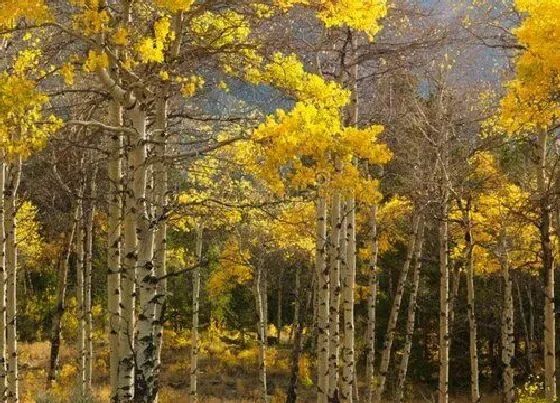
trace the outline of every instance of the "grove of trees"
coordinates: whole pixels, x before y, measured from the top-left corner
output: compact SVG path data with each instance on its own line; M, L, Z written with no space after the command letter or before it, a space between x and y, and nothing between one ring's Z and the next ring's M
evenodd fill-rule
M557 402L556 269L560 254L560 0L0 0L0 398L7 402L210 402L214 401L285 402L489 401Z

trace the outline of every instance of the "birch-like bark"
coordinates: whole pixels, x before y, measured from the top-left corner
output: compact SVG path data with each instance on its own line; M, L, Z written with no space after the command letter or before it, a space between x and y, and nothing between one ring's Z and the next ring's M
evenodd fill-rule
M499 247L499 257L504 284L503 291L503 303L501 319L501 340L502 378L503 382L502 399L504 403L509 403L515 401L515 389L513 376L512 361L514 350L513 312L512 281L509 270L509 258L507 248L507 241L505 227L500 232Z
M135 379L136 377L135 396L136 400L148 402L153 400L156 394L154 364L155 366L155 341L154 332L156 280L153 265L154 239L153 227L150 223L150 216L146 198L147 171L146 126L146 113L143 105L137 105L132 112L131 116L136 133L133 149L135 168L133 172L133 184L135 203L136 225L136 233L138 245L138 255L136 277L138 292L137 334L135 347L136 369Z
M448 399L449 361L449 347L450 343L449 336L449 277L448 254L448 235L447 212L447 190L443 189L443 198L441 206L441 214L439 226L439 255L440 277L440 322L439 345L439 383L438 392L439 396L438 403L447 403Z
M5 268L6 258L6 242L5 219L5 206L4 193L6 177L6 165L3 156L0 155L0 331L0 400L5 402L6 396L7 381L6 352L6 272Z
M166 151L167 131L167 101L163 98L158 98L156 105L156 118L154 132L153 136L155 141L154 152L156 158L154 166L155 215L157 222L154 235L154 268L155 274L158 279L156 287L155 311L154 330L156 343L155 364L156 380L159 375L161 368L161 354L163 342L163 331L166 297L167 293L166 264L166 246L167 224L166 218L167 210L167 172L164 160Z
M107 264L108 268L107 285L108 310L109 314L109 340L110 388L110 402L117 402L119 390L119 335L121 308L121 283L120 279L121 263L121 249L122 193L123 189L122 178L123 144L122 132L115 132L111 134L109 146L108 176L109 180L107 233ZM122 107L114 100L109 109L109 119L112 125L118 127L122 126Z
M200 347L199 322L200 294L200 283L201 279L200 272L200 265L193 270L193 310L191 336L191 357L190 380L190 398L191 402L197 401L197 378L199 370L198 367L198 362ZM195 251L195 257L197 262L201 264L202 258L203 230L202 222L197 227L197 233Z
M97 164L93 169L90 180L88 208L86 219L85 265L84 282L84 300L85 326L86 357L85 364L85 385L87 392L91 391L93 360L93 331L91 298L92 288L93 233L94 229L95 203L97 188Z
M465 259L467 266L466 278L467 286L467 303L469 326L469 349L471 373L471 402L476 403L480 401L479 374L477 339L477 328L475 312L474 268L474 255L473 251L474 245L470 212L470 207L463 211L463 220L465 227Z
M316 246L315 267L318 278L318 296L317 319L316 323L318 336L317 347L318 364L317 367L317 403L327 403L328 399L329 381L329 313L330 291L329 270L326 263L326 204L325 199L321 197L317 200L316 215L316 234L315 236Z
M342 208L343 204L339 192L335 190L331 204L330 252L329 261L330 296L329 305L329 328L330 332L329 349L329 380L328 399L336 402L339 398L338 380L339 374L340 321L340 292L341 288L340 275L341 267L347 258L342 256L342 245L344 241L346 230L343 226L342 219ZM337 170L340 171L340 164L337 163Z
M83 199L84 193L81 193L78 202L78 220L76 232L76 286L78 326L78 334L77 347L79 358L79 389L82 397L86 390L86 369L85 371L86 359L85 330L84 293L84 244L85 240L84 221L84 206Z
M420 280L420 272L422 265L422 261L421 261L424 238L424 227L425 223L424 218L421 218L419 225L415 249L415 263L413 273L413 281L409 296L405 343L401 360L399 367L397 392L399 402L404 402L405 392L405 385L408 367L409 358L412 346L415 327L415 322L417 306L417 298Z
M57 291L56 308L53 316L50 335L51 345L49 364L48 381L54 381L59 367L59 356L61 340L61 320L66 307L65 302L68 274L70 259L70 254L74 241L74 237L79 218L79 204L75 209L73 214L71 228L64 242L63 249L58 271L57 282Z
M7 185L5 189L5 209L6 249L7 295L6 298L6 318L7 324L6 328L7 334L7 400L11 403L17 403L19 400L18 370L17 365L18 361L17 342L17 296L16 292L17 278L17 255L16 232L17 225L16 218L16 212L17 208L16 203L17 192L21 178L22 162L22 156L16 156L14 162L11 163L8 172L8 178Z
M135 341L134 336L135 322L136 288L135 283L138 254L136 233L137 229L136 212L136 202L133 183L133 175L138 164L135 152L130 152L129 148L134 146L136 140L131 136L127 139L129 143L126 148L126 182L124 206L124 227L123 231L124 239L123 249L124 255L124 269L121 274L121 312L119 330L119 336L118 401L129 401L134 399L134 371L135 367L134 354Z
M555 326L555 263L550 239L551 211L547 193L547 177L546 173L547 149L547 134L546 130L540 130L538 138L538 160L537 185L540 199L540 214L539 229L541 244L543 255L543 265L545 276L544 336L544 356L545 372L545 394L548 401L556 401L557 394L556 389L556 362L555 337L556 331Z
M401 271L395 296L389 316L383 351L381 354L381 359L376 391L375 396L375 402L382 402L382 395L385 389L387 374L390 362L392 344L394 340L395 336L398 317L402 300L405 290L409 268L414 254L416 241L420 218L419 212L414 212L411 230L408 239L406 257Z
M346 206L345 216L347 216L347 224L345 228L347 244L346 249L346 260L347 264L341 266L343 316L344 320L343 324L344 328L342 354L341 401L348 402L352 402L353 396L354 370L355 363L354 360L354 287L356 272L356 254L357 250L356 243L355 218L356 214L354 197L350 197L347 202Z
M366 340L367 357L366 366L367 392L367 401L371 403L375 386L374 380L376 345L376 310L378 287L378 266L377 268L378 252L377 211L377 204L374 204L370 213L370 253L371 253L368 270L368 318Z
M259 382L261 390L263 402L267 403L267 381L266 358L266 334L265 330L266 324L266 320L264 316L264 305L262 292L263 288L261 284L263 280L263 263L261 260L257 265L257 272L255 288L255 293L258 317L258 342L259 354L258 352L259 360Z

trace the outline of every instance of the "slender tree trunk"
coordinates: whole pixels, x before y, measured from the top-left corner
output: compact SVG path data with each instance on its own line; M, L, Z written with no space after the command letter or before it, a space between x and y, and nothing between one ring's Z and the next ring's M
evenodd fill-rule
M500 231L499 248L499 254L504 284L503 291L503 301L501 327L501 336L502 346L501 356L502 360L503 402L508 403L515 401L515 390L512 365L511 365L514 352L513 309L512 282L509 270L509 258L507 250L507 244L505 228Z
M88 210L86 220L85 266L84 288L84 303L85 321L86 325L85 330L86 352L85 375L86 383L86 391L91 392L93 360L93 331L91 298L92 288L93 238L95 207L95 202L97 187L97 166L95 166L91 175L90 181Z
M22 164L22 160L21 156L17 156L11 165L8 173L8 181L5 190L5 206L6 252L7 291L6 302L7 338L7 401L11 403L15 403L19 401L18 379L18 370L17 365L18 361L17 346L17 311L16 296L17 274L17 255L16 232L17 225L16 220L16 198L21 176Z
M530 284L528 287L526 284L526 291L528 299L529 305L529 336L530 344L529 348L532 354L533 350L535 337L535 320L534 305L532 297L531 289Z
M397 394L398 392L398 399L401 403L404 401L405 389L405 384L408 366L409 358L412 346L415 327L415 322L417 306L417 300L420 278L420 272L422 264L421 260L424 237L424 218L421 218L419 225L415 250L415 264L413 274L413 279L412 288L409 295L408 312L406 327L406 335L404 349L399 368Z
M136 373L135 400L149 402L154 400L156 395L155 374L154 368L155 364L155 341L154 332L156 280L153 265L154 239L154 232L151 223L151 215L147 203L147 195L146 190L148 165L147 167L146 130L146 113L143 105L138 105L132 112L133 125L136 131L135 142L133 149L135 168L133 172L133 184L135 201L136 225L136 233L138 245L138 255L136 276L138 289L138 300L137 333L135 349L136 367Z
M133 183L133 175L138 164L135 152L130 152L129 148L134 145L135 139L129 136L126 151L127 161L125 198L124 203L124 227L123 231L124 239L123 249L124 255L124 269L121 274L121 300L120 309L121 313L119 329L119 363L118 374L119 378L118 401L130 401L134 399L134 371L135 367L134 352L134 341L136 294L136 288L135 284L138 255L136 233L137 229L136 214L136 202Z
M356 206L353 197L349 197L347 204L347 219L346 234L347 243L346 258L347 264L341 267L342 288L344 328L342 356L341 401L348 402L352 402L353 396L354 370L355 363L354 360L354 288L356 272L356 232L355 228Z
M556 363L555 336L556 332L555 325L555 265L550 238L551 212L547 188L546 166L547 148L547 133L544 129L539 132L538 143L538 152L539 160L538 164L537 183L540 199L540 216L539 229L543 254L543 264L545 276L544 339L545 355L544 359L545 367L545 393L548 401L555 401L557 396L556 387Z
M528 327L525 311L523 304L522 296L519 284L519 277L517 277L515 282L517 295L518 299L519 313L522 321L524 333L525 343L525 352L527 360L528 367L530 373L532 370L532 354L530 346L531 342Z
M326 263L326 204L325 199L321 197L317 200L316 215L316 246L315 267L318 278L318 290L317 319L316 323L318 336L317 347L318 364L317 367L317 403L327 403L328 392L329 388L329 332L330 328L329 323L329 313L330 291L329 270Z
M78 202L78 220L76 234L76 253L77 257L76 262L77 311L78 319L78 335L77 348L79 356L79 389L82 396L85 394L86 386L86 356L85 333L84 292L84 245L85 241L84 220L84 206L83 199L84 193L81 192Z
M283 277L279 274L279 279L277 293L277 308L276 323L278 344L282 343L281 342L282 315L283 291L282 285L283 283Z
M375 402L382 402L382 395L385 389L385 385L390 361L392 344L395 336L398 317L401 303L404 293L410 264L414 254L420 215L415 211L413 219L411 231L409 235L406 256L399 278L398 286L396 292L389 316L384 346L381 357L379 376L375 397Z
M296 403L297 397L297 392L300 356L303 350L303 333L305 318L310 309L313 298L313 293L310 291L314 289L315 276L311 275L311 283L305 294L305 304L301 307L304 309L300 318L299 313L300 309L298 307L298 315L294 317L294 324L295 328L294 333L294 341L292 357L290 380L288 387L287 394L286 403ZM299 282L297 282L295 291L296 297L295 305L300 306L300 296L302 295ZM296 277L298 274L300 270L296 269Z
M447 190L443 189L444 194L441 206L442 212L439 227L439 254L440 276L440 323L439 346L439 396L438 403L447 403L448 399L449 361L449 347L450 343L449 336L449 277L448 254L448 235L447 212Z
M378 255L377 215L377 204L374 204L370 214L370 230L371 254L369 262L368 275L368 317L366 341L367 345L366 380L367 378L367 401L371 403L373 398L374 384L375 357L376 349L376 311L378 287L378 269L377 265Z
M121 131L111 134L109 149L108 173L109 181L107 235L107 264L108 268L107 285L108 310L109 314L109 342L110 386L111 390L110 401L117 402L119 390L119 335L121 310L120 306L121 300L121 283L120 279L121 265L121 225L122 217L121 213L122 205L121 195L123 190L122 180L123 140ZM109 110L111 124L118 127L122 126L122 107L114 100Z
M345 225L343 228L342 209L343 204L339 192L335 192L332 198L331 211L330 248L330 271L329 275L330 283L329 322L330 337L329 344L329 382L328 399L336 402L339 398L338 380L339 376L339 365L340 329L340 294L341 288L340 275L341 267L346 264L346 257L342 255L342 251L346 230ZM340 170L339 163L337 170Z
M465 224L465 250L466 254L465 259L467 266L466 278L467 284L467 302L469 326L469 348L471 372L471 402L476 403L480 401L479 372L477 342L477 328L475 312L474 270L474 253L473 255L474 242L472 230L472 224L470 214L470 206L463 213L463 220Z
M295 341L293 340L295 329L296 324L297 326L298 321L300 308L299 297L300 296L299 292L301 285L301 271L298 265L295 268L295 285L294 300L293 323L292 328L290 331L290 338L289 336L290 341ZM308 291L313 294L315 287ZM317 277L313 274L313 280ZM314 280L313 283L317 283Z
M257 264L257 273L255 289L258 316L259 358L259 380L263 401L263 402L267 402L267 382L266 359L266 335L265 330L266 324L266 320L264 316L264 305L262 292L263 288L261 284L263 280L263 263L262 261Z
M163 333L166 295L167 293L166 266L167 204L167 172L164 160L166 151L167 131L167 102L163 97L157 100L156 109L156 116L154 136L156 141L154 148L156 159L154 166L154 176L155 182L154 186L155 196L155 214L157 222L154 237L155 248L154 253L154 266L155 274L158 279L156 289L156 299L154 329L156 340L156 352L155 356L156 362L155 368L157 377L161 369L161 354L163 342Z
M6 260L6 241L5 218L5 203L4 196L6 177L6 164L3 155L0 155L0 330L0 398L2 402L6 399L7 386L6 347L6 272L5 268Z
M198 357L200 349L199 322L200 292L200 267L196 267L193 272L193 311L191 336L192 340L191 347L190 389L190 394L191 402L197 401L197 386L198 364ZM200 223L197 229L197 234L195 252L195 257L197 262L200 263L202 259L203 225Z
M50 335L51 345L48 379L49 383L55 380L59 364L59 355L61 339L61 321L65 308L65 299L70 258L72 247L74 240L74 235L78 224L79 216L79 207L76 207L72 220L71 228L64 241L62 255L59 265L57 281L57 292L56 309L53 316Z

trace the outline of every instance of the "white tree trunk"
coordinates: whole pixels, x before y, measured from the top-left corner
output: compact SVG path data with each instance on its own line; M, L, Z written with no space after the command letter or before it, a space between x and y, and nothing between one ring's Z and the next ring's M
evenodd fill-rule
M367 401L371 402L373 398L374 388L374 380L376 345L376 310L378 287L378 269L377 265L378 255L377 215L377 204L374 204L370 213L370 230L371 254L369 262L368 273L368 318L366 339L367 347L366 377L367 381Z
M439 357L440 361L439 366L439 396L438 403L447 403L448 399L449 360L449 347L450 343L449 336L449 278L448 255L448 235L447 212L447 191L444 189L444 196L441 207L442 211L439 227L439 254L440 276L440 323L439 346Z
M86 349L85 376L85 386L87 391L91 392L93 360L93 331L91 298L92 288L93 231L94 225L96 189L97 185L97 166L95 166L91 175L90 182L89 195L88 210L86 218L86 233L85 256L84 292L85 334Z
M135 396L136 400L148 402L155 398L155 340L154 333L156 278L153 267L154 235L153 227L150 223L150 216L146 198L147 168L146 160L147 154L146 143L146 113L143 105L138 105L132 112L132 122L137 134L134 139L134 145L133 150L135 165L133 177L133 189L135 201L136 223L136 233L138 245L138 255L136 276L138 289L138 300L137 333L135 349L136 363L136 377Z
M190 394L191 402L198 401L197 392L198 361L200 348L199 321L200 293L200 282L201 278L200 273L200 265L193 270L193 310L191 336L191 357L190 380ZM196 239L195 254L196 263L201 263L202 257L203 233L203 227L201 222L198 226Z
M341 288L340 273L341 267L346 263L346 257L342 255L342 251L345 235L346 237L346 229L342 222L342 208L343 204L339 192L335 192L332 198L331 207L330 252L330 270L329 277L330 281L329 322L330 337L329 344L329 385L328 394L329 400L335 401L339 399L339 394L338 381L339 375L340 321L340 292Z
M136 201L134 193L133 177L137 164L136 153L127 151L126 156L127 160L125 197L124 204L124 242L123 246L124 256L124 270L121 274L121 311L119 331L119 338L118 401L129 401L134 399L134 371L135 367L134 354L135 340L134 336L135 322L136 290L135 282L136 278L136 269L138 257L137 242ZM131 147L136 140L130 136L128 140Z
M78 325L78 334L77 347L79 358L79 389L82 396L84 395L86 388L86 356L85 333L84 292L84 240L85 236L84 225L84 206L83 199L84 193L79 195L78 206L78 221L76 233L76 286Z
M375 402L382 402L382 395L385 389L386 380L390 362L392 344L395 337L397 322L403 295L404 295L408 272L414 253L420 216L416 211L413 217L412 226L408 240L406 257L400 274L396 292L389 316L383 351L382 350L378 382L375 397Z
M7 185L5 189L5 207L6 251L7 288L6 305L7 337L7 401L11 403L15 403L19 401L18 379L18 370L17 365L18 361L17 346L17 308L16 299L17 273L16 216L16 212L17 208L16 204L17 190L20 182L22 165L22 158L18 155L10 165Z
M327 403L329 384L329 304L330 291L329 272L326 263L326 204L325 199L321 197L317 200L316 215L316 247L315 266L318 279L318 294L317 319L316 323L318 336L317 347L318 364L317 367L317 403Z
M357 253L356 241L355 216L356 216L354 199L352 197L348 199L345 214L347 217L346 235L347 243L346 258L347 264L340 267L344 270L341 274L342 282L342 289L344 328L342 356L341 401L348 402L352 402L353 397L354 369L355 364L354 359L354 288L356 272L356 251Z
M500 231L499 247L499 254L504 284L503 304L501 322L501 338L502 350L501 355L502 359L503 399L503 403L509 403L515 401L515 388L513 376L512 361L514 350L513 310L512 281L509 270L509 258L507 250L507 244L505 228Z
M6 175L6 165L2 156L0 156L0 331L0 400L5 401L7 389L6 344L6 269L5 267L6 261L6 241L5 218L5 205L4 194Z
M154 152L156 159L154 166L155 218L157 223L154 234L154 268L155 274L158 279L156 287L155 312L154 329L156 345L155 362L156 381L161 369L161 354L163 343L163 332L166 296L167 292L166 266L167 204L167 172L164 160L166 151L167 131L166 123L167 121L167 101L163 98L159 98L156 104L156 116L155 127L153 136L156 143L154 147Z
M407 321L406 326L406 333L404 349L399 367L397 392L399 402L404 402L405 394L405 385L407 373L409 358L412 346L415 327L415 321L417 306L417 298L420 280L420 272L422 265L422 261L421 261L424 236L424 218L421 218L418 230L417 239L415 249L415 262L413 274L413 281L409 296Z
M122 181L123 140L122 133L118 132L111 135L109 149L108 173L109 181L108 204L107 239L107 264L108 268L107 285L108 310L109 314L109 340L110 386L111 390L110 401L117 402L119 389L119 341L121 290L120 272L121 268L121 225L122 217L121 213L122 205L121 195L123 190ZM114 100L109 110L110 116L110 123L115 126L122 126L122 107Z
M463 220L465 227L465 237L466 241L465 248L465 259L467 266L466 278L467 283L467 287L469 331L469 348L471 372L471 401L474 403L480 402L479 374L477 340L477 329L475 311L474 269L474 255L473 250L474 246L474 242L472 230L472 224L470 216L470 207L463 214Z

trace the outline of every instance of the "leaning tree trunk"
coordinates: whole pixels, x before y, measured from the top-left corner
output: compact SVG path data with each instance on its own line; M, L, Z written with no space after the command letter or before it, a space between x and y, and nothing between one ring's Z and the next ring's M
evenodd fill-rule
M556 362L555 337L556 331L555 326L555 263L550 239L551 211L547 189L546 165L547 147L547 133L544 129L539 132L538 141L538 153L539 159L538 163L537 184L540 199L540 214L539 229L542 252L543 252L543 265L545 276L544 338L544 343L545 385L545 394L548 401L556 401Z
M340 277L341 266L346 265L346 257L342 255L342 251L346 230L342 222L342 208L343 204L339 192L335 191L332 200L331 209L330 252L329 275L330 282L329 319L329 382L328 397L330 401L337 401L339 398L338 379L339 375L339 369L340 325L339 321L340 317L340 292L341 288ZM340 171L340 167L337 163L337 170Z
M415 321L417 306L417 300L420 278L420 272L422 265L422 261L421 261L424 236L424 228L425 222L423 217L420 221L418 231L415 252L415 263L413 275L413 281L412 288L409 295L408 312L406 327L406 333L404 349L399 368L397 392L399 401L402 402L404 401L405 384L408 366L409 358L412 346L415 327Z
M155 141L154 152L156 159L154 165L154 176L155 208L156 226L154 236L154 268L155 274L158 279L156 289L154 331L156 340L155 365L156 381L161 370L161 354L163 343L163 332L166 296L167 292L166 267L167 203L167 173L164 159L166 151L167 131L167 103L165 98L159 98L156 104L156 116L154 132L153 136Z
M318 279L318 297L317 318L316 323L318 336L317 347L317 403L327 403L329 384L329 301L330 291L329 272L326 262L326 203L324 198L320 197L317 201L316 214L316 232L315 237L316 245L315 268Z
M415 211L413 219L411 231L409 235L406 256L400 275L396 292L389 316L384 346L381 357L379 376L375 397L375 402L381 402L385 386L390 360L392 344L395 336L398 317L401 303L404 293L410 264L414 254L418 228L419 225L420 215Z
M518 300L519 312L523 326L524 333L525 339L525 352L527 360L529 371L532 371L533 366L532 363L532 353L530 348L531 344L528 325L527 326L527 321L524 307L520 288L519 283L519 275L515 281Z
M108 268L107 285L109 338L110 388L110 402L117 402L119 390L119 329L121 310L120 306L121 300L120 274L121 268L121 214L122 204L121 195L123 190L122 179L123 139L121 131L111 134L109 147L108 176L109 181L108 204L107 237L107 264ZM117 127L122 126L122 107L114 100L109 110L110 116L110 123Z
M191 352L190 385L190 392L191 402L197 401L197 390L198 362L200 347L199 322L200 292L200 283L201 279L200 272L200 266L196 266L193 271L193 310L191 336ZM197 227L197 232L195 252L195 256L196 262L200 265L202 258L203 227L201 222Z
M266 319L264 315L264 305L262 292L263 288L261 284L263 280L263 262L261 261L257 263L257 272L255 288L255 293L258 317L258 342L259 354L258 352L259 360L259 380L263 401L263 402L267 403L267 381L266 358L266 335L265 331L266 323Z
M137 335L135 347L136 373L135 395L137 400L149 402L155 398L156 391L155 378L155 344L154 329L156 285L157 281L153 268L154 235L153 227L150 223L150 216L146 198L147 171L146 126L146 118L145 105L139 104L132 112L132 119L136 134L134 139L135 143L133 149L135 168L133 172L133 184L135 203L136 227L136 233L138 245L138 256L136 278L138 289Z
M341 401L352 402L353 397L354 371L355 362L354 361L354 287L356 272L356 253L357 251L356 242L355 219L356 215L354 198L350 197L347 202L347 206L345 214L347 216L346 237L347 241L346 260L346 264L341 266L343 318L344 320L343 325L344 329L342 355Z
M373 398L374 384L375 357L376 349L376 310L378 287L378 270L377 266L378 254L377 216L377 204L374 204L370 213L370 230L371 254L369 262L368 273L368 316L366 340L367 357L366 366L367 394L367 401L371 402Z
M469 349L471 373L471 402L476 403L480 401L479 372L477 342L477 329L475 311L474 271L474 242L472 230L472 225L469 206L467 210L463 212L463 220L465 227L465 259L467 266L466 278L467 284L467 303L469 326Z
M59 266L57 281L57 291L56 308L52 319L50 339L51 339L51 347L49 363L48 382L55 381L57 371L59 366L59 356L61 340L61 321L65 308L65 299L70 258L71 251L74 240L74 236L78 223L80 210L78 205L74 213L70 230L64 242L62 254Z
M499 248L499 254L500 262L504 284L503 291L503 302L501 322L501 340L502 376L503 382L502 389L503 403L509 403L515 401L515 389L513 376L512 361L514 350L513 309L512 282L509 270L509 259L507 249L507 241L505 227L500 231Z
M3 329L0 332L0 397L1 401L5 401L6 397L7 380L6 365L6 285L6 272L5 268L6 258L6 242L5 219L5 206L4 193L6 177L6 165L3 156L0 156L0 329Z
M448 399L449 360L449 347L450 343L449 336L449 277L448 254L448 235L447 212L447 190L443 189L444 194L441 206L442 213L440 218L439 231L439 255L440 277L440 321L439 344L439 387L438 389L439 395L438 403L447 403Z
M91 392L93 357L93 331L91 298L92 288L93 238L95 207L97 166L95 166L91 175L90 182L88 208L86 219L85 265L84 280L84 301L85 327L86 358L85 363L85 386L87 391Z
M17 365L18 361L17 346L17 312L16 295L17 273L16 214L17 209L16 202L17 192L21 177L22 164L22 160L21 156L17 156L10 166L7 185L5 189L5 207L6 251L7 288L6 305L6 317L7 325L6 329L7 347L7 402L18 402L19 397L18 384L18 370Z

